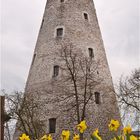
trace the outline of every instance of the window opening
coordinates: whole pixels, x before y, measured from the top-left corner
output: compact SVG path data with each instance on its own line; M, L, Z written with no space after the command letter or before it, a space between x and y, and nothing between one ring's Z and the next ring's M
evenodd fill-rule
M63 35L63 28L58 28L57 31L57 37L62 37Z
M49 121L49 133L55 133L56 129L56 118L50 118Z
M36 57L36 54L33 55L32 65L33 65Z
M64 0L60 0L60 2L64 2Z
M95 102L96 104L100 104L100 93L99 92L95 92Z
M88 48L89 52L89 57L92 57L90 58L94 57L93 50L92 48Z
M88 20L88 14L86 13L84 13L84 19Z
M56 77L58 76L59 72L59 66L57 65L55 66L54 67L54 71L53 76Z
M41 28L42 28L44 23L44 19L43 19L41 24Z

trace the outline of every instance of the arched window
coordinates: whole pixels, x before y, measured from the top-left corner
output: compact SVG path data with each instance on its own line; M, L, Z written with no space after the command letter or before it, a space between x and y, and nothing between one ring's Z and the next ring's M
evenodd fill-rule
M56 129L56 118L50 118L49 121L49 133L55 133Z
M53 77L57 77L59 73L59 66L57 65L55 65L53 71Z
M88 20L88 14L86 13L84 13L84 19L87 20Z
M96 104L100 104L100 93L99 92L95 92L95 102Z
M89 54L90 59L91 58L94 57L93 49L92 48L88 48Z

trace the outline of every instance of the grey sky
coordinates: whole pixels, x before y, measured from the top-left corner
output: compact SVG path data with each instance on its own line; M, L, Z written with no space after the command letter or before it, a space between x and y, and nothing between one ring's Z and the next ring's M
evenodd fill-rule
M1 73L1 89L5 89L9 91L25 89L24 88L27 77L37 37L46 2L46 0L0 0L2 5L1 7L1 11L2 20L1 24L2 29L0 34L1 38ZM139 0L94 0L95 5L100 26L103 38L108 60L110 68L114 81L116 81L121 74L128 74L133 68L137 68L140 64L139 64L138 60L140 60L140 51L139 44L140 46L139 33L140 29L139 14L139 7L140 5Z

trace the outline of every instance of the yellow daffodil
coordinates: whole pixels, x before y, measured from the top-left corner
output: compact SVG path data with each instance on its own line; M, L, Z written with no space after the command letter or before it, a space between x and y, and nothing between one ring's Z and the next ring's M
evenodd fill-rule
M47 138L49 138L46 140L52 140L52 137L50 133Z
M47 135L45 135L40 139L43 140L52 140L52 137L50 133L47 137Z
M80 122L81 123L77 125L77 129L81 132L79 133L83 133L87 128L86 121L84 120Z
M80 140L80 138L79 134L75 134L73 138L73 140Z
M110 124L108 126L110 131L117 131L117 130L119 127L120 126L119 121L115 120L111 120Z
M99 135L99 132L97 128L92 134L92 136L99 140L103 140L102 139Z
M43 140L47 140L47 135L45 135L40 139Z
M122 140L125 140L125 137L124 136L120 136L118 137Z
M129 126L131 125L129 125L123 128L123 130L124 134L127 135L125 134L130 134L132 130L133 129Z
M131 135L130 138L130 140L139 140L133 135Z
M19 140L30 140L29 136L27 136L24 132L24 135L23 133L21 137L19 137Z
M69 140L70 135L70 131L66 130L63 130L61 135L61 139L64 140Z
M118 136L119 140L125 140L124 136ZM117 138L115 136L113 140L117 140Z

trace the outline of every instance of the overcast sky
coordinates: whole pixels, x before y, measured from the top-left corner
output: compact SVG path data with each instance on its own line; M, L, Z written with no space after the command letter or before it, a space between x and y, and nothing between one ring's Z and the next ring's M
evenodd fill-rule
M38 34L46 2L46 0L1 0L1 14L2 20L1 24L2 29L0 33L1 39L1 78L1 89L5 89L9 92L16 90L23 90L25 85L30 65ZM113 77L114 82L123 74L129 74L134 68L138 68L140 65L140 42L139 35L140 31L139 12L140 5L139 0L94 0L95 5L104 43L109 64L110 69Z

